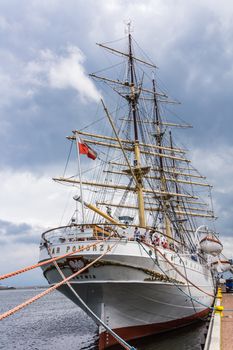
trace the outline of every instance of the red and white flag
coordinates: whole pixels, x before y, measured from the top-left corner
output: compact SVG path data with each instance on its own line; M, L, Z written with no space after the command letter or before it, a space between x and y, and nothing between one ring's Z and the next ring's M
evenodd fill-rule
M86 154L88 158L90 158L94 160L97 158L97 154L93 149L80 139L80 141L78 143L79 153L82 154Z

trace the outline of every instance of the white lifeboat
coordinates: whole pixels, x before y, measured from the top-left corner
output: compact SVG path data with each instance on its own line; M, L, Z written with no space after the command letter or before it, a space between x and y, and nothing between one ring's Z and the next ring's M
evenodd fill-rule
M231 269L231 265L230 261L221 259L220 260L213 262L212 265L217 272L225 272L230 270Z
M206 236L202 239L200 241L200 247L202 250L204 252L211 255L216 256L220 254L223 248L223 246L221 242L220 242L218 238L211 234Z

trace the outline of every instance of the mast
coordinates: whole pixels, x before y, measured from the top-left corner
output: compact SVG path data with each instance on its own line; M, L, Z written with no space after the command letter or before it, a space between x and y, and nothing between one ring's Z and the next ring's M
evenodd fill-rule
M181 204L179 196L176 196L176 205L174 209L176 224L175 226L177 234L178 234L179 238L183 245L185 244L184 233L183 221L186 219L182 218L182 215ZM172 159L172 166L171 168L173 173L172 176L174 177L175 187L175 191L178 195L179 192L178 183L178 175L175 171L176 167L176 164L174 159ZM170 148L173 149L173 142L172 135L171 131L169 131ZM183 212L187 212L186 210L186 206L183 207ZM174 154L174 151L172 151L171 154Z
M176 234L176 230L186 235L186 230L195 224L196 218L200 217L213 218L213 213L206 208L199 208L198 204L203 205L202 199L198 202L199 197L195 196L193 191L196 186L210 186L202 181L206 179L192 166L186 156L187 150L174 145L171 134L168 136L169 127L181 128L192 127L184 122L177 124L172 121L167 121L161 116L160 102L169 102L165 93L158 88L154 77L150 88L144 81L150 74L144 71L145 67L151 71L155 66L144 61L135 55L130 27L127 35L128 47L125 53L102 44L100 46L117 56L121 55L126 58L127 76L117 79L112 79L112 76L103 77L96 74L90 74L93 78L99 80L128 102L120 107L127 108L127 113L117 118L123 123L116 125L106 105L102 102L104 110L113 130L113 136L85 131L77 131L83 138L83 142L90 146L94 145L108 150L107 160L100 154L99 159L103 161L101 165L101 171L106 174L104 180L97 177L97 182L89 178L81 181L86 189L98 192L103 188L101 201L96 201L97 205L119 208L123 208L115 211L115 217L119 217L121 210L137 218L136 225L143 227L152 226L158 219L162 220L164 232L169 238ZM55 178L55 181L77 186L80 182L72 178ZM103 208L98 208L98 214L107 220ZM141 74L136 65L143 65ZM74 130L74 135L66 138L73 140L76 134ZM151 142L151 134L156 138ZM153 108L152 115L149 107ZM93 198L87 202L93 202ZM126 192L128 197L126 202Z
M75 133L76 146L77 150L78 166L79 175L80 181L80 187L81 201L82 213L82 217L83 223L85 222L84 207L83 191L82 188L82 181L81 164L80 157L79 142L79 138L77 130ZM78 223L77 216L77 206L76 208L76 219ZM77 204L77 201L76 202Z
M137 124L136 107L135 84L134 86L134 67L132 51L132 40L130 32L129 35L129 59L130 77L130 90L131 88L130 104L132 109L134 128L134 133L135 143L139 141L138 138L138 128Z
M158 104L157 100L155 82L154 77L152 80L154 96L154 109L155 111L154 116L155 120L154 120L156 127L156 135L155 133L156 142L159 148L159 155L160 153L159 162L159 170L161 185L161 190L162 192L166 192L167 190L165 173L164 172L164 167L162 153L162 143L163 133L160 126L161 119L160 117ZM161 195L162 211L163 211L164 219L164 223L166 235L171 238L172 238L171 227L170 221L168 216L167 213L167 209L170 205L168 202L168 197Z
M175 180L177 180L178 176L179 175L175 173L176 166L175 161L176 160L172 159L172 165L173 175L175 179ZM173 143L172 134L170 130L169 132L170 144L170 148L173 150ZM175 189L177 194L179 192L178 187L177 181L176 181L175 182ZM179 206L179 199L177 196L177 206ZM174 150L173 152L172 150L172 154L174 154Z
M137 117L137 96L135 92L134 69L134 60L132 52L132 38L130 32L130 27L128 36L129 42L129 59L130 81L130 88L131 92L129 102L132 111L134 130L134 151L135 159L134 163L135 167L135 175L137 178L138 183L136 187L137 194L138 198L139 218L139 225L143 227L147 226L146 225L145 216L145 209L143 191L143 179L141 170L140 151L138 134Z

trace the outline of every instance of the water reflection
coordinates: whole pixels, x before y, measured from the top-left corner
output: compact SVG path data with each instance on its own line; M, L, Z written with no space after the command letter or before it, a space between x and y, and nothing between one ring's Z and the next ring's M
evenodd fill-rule
M175 330L161 334L159 334L142 339L134 343L134 346L136 346L137 350L197 350L202 350L202 345L204 341L204 334L206 330L206 322L201 321L197 323Z

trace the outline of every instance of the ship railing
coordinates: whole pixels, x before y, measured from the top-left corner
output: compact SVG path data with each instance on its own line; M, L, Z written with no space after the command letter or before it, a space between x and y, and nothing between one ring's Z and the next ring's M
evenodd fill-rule
M56 227L52 229L46 231L42 233L41 240L41 246L43 246L45 242L54 243L63 243L77 241L93 240L97 240L103 239L109 236L116 237L120 237L130 239L133 237L133 229L136 227L133 225L129 225L133 227L127 227L127 230L123 230L121 227L117 227L117 225L108 223L104 224L103 223L79 224L71 223L71 224L63 226Z
M63 226L56 227L52 229L46 231L42 233L40 247L42 250L46 243L53 244L57 244L88 241L106 239L106 237L111 236L111 239L122 237L122 242L135 241L134 233L136 225L129 225L123 228L119 225L108 223L99 223L81 224L71 223L71 224ZM176 251L174 244L170 244L166 247L163 247L162 244L159 244L158 248L165 249L173 252L177 252ZM153 242L147 242L151 244ZM143 238L141 240L143 243Z

